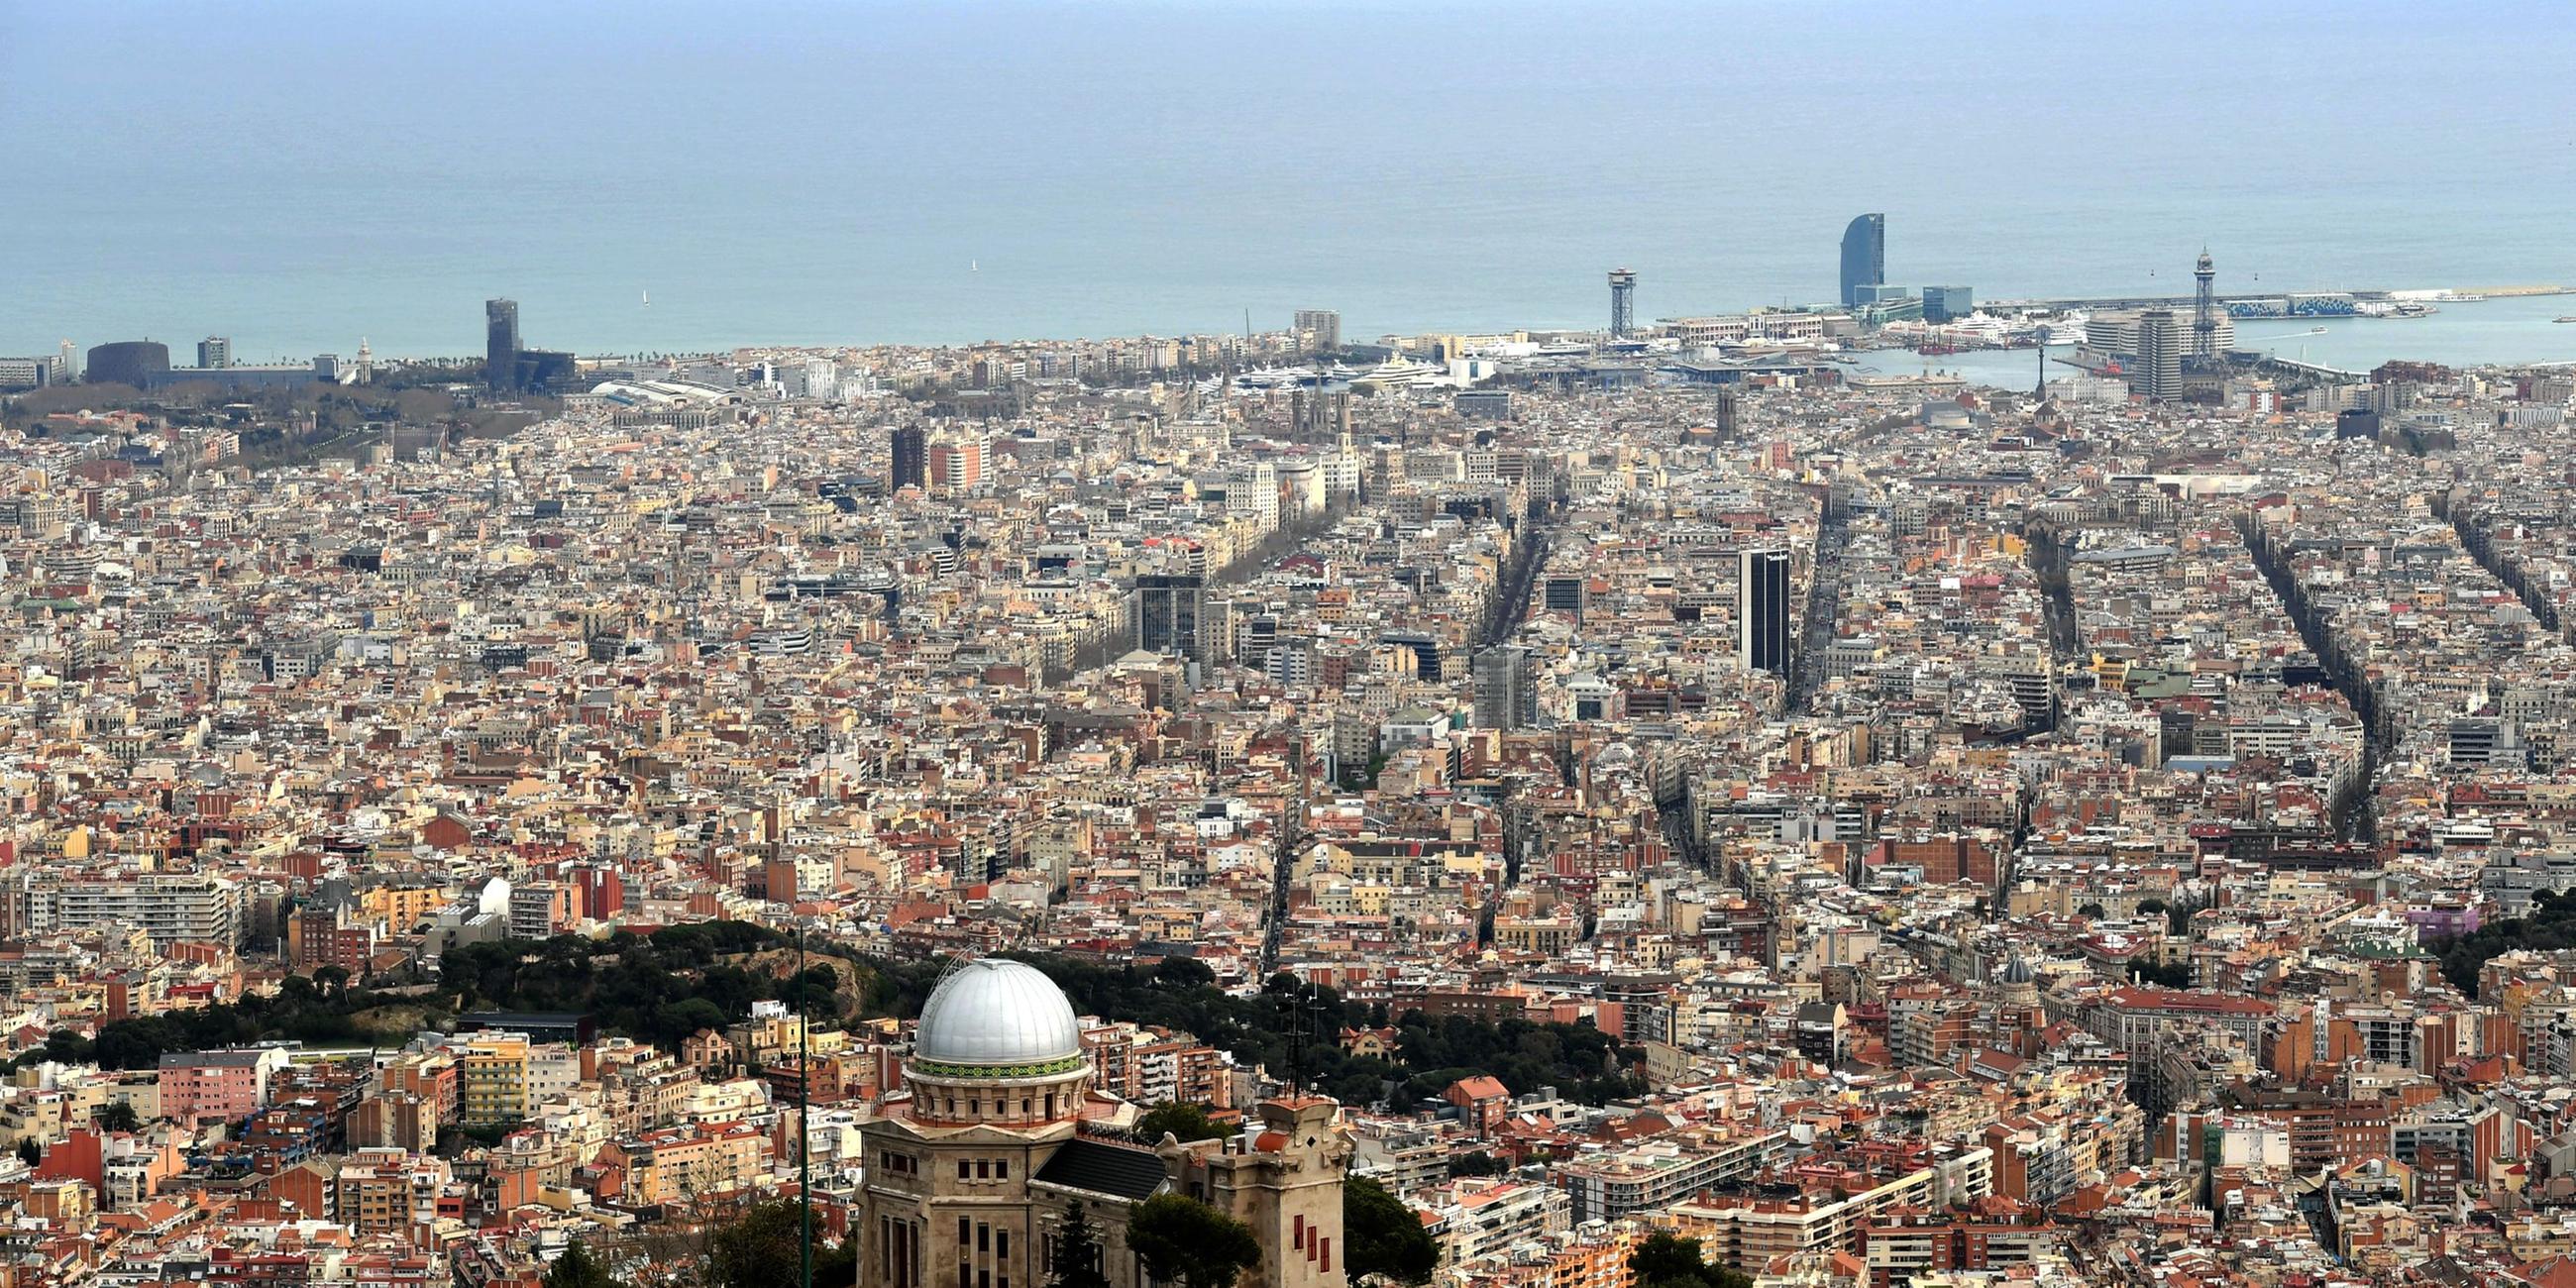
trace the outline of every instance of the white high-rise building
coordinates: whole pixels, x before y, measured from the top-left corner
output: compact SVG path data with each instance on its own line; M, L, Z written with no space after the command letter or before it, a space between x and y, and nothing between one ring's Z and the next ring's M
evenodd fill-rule
M781 381L788 398L827 401L837 398L839 381L836 363L829 359L816 358L788 365L780 370Z
M1279 487L1275 469L1269 462L1233 467L1227 472L1226 499L1228 515L1248 519L1265 531L1279 524Z

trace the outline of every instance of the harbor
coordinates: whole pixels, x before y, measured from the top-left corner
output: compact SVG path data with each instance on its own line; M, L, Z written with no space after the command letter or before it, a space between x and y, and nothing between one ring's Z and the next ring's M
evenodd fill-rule
M2452 366L2492 364L2576 364L2576 326L2558 325L2569 314L2569 302L2557 288L2505 288L2447 293L2431 300L2436 311L2416 317L2236 317L2236 350L2263 352L2283 364L2362 375L2387 361L2420 361ZM2028 389L2038 380L2040 357L2033 347L1926 355L1908 347L1862 351L1849 369L1856 373L1905 376L1948 373L1971 385ZM2189 299L2121 302L2107 298L2097 301L1995 301L1986 307L1999 312L2021 307L2188 307ZM2072 348L2052 351L2052 379L2075 369L2062 360L2073 356ZM2380 292L2374 298L2431 297L2433 292Z

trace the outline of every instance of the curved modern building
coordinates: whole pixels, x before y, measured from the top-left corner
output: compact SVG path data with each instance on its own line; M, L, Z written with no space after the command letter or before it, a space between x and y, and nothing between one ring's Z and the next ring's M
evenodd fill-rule
M1847 227L1841 242L1839 283L1841 303L1848 308L1859 304L1859 287L1884 284L1884 214L1871 212L1854 218Z
M171 369L168 345L150 341L110 342L87 350L84 381L94 384L116 383L143 388L156 383L160 377Z

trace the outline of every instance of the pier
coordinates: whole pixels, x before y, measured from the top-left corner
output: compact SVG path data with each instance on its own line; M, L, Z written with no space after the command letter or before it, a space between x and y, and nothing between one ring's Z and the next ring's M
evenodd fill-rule
M2512 298L2570 294L2576 291L2556 284L2472 288L2304 289L2236 293L2219 297L2221 307L2232 301L2265 300L2288 296L2346 296L2356 301L2396 302L2408 299L2439 304L2444 296L2464 302L2481 298ZM2008 299L1985 300L1980 306L1992 310L2032 311L2115 310L2161 308L2188 310L2196 303L2194 295L2188 294Z

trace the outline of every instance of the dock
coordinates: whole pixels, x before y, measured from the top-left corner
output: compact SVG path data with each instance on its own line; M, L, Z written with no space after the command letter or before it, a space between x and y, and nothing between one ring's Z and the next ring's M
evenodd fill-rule
M2254 292L2237 291L2216 297L2222 307L2230 301L2272 300L2287 296L2346 296L2356 301L2398 302L2413 301L2440 303L2445 297L2465 301L2482 298L2513 298L2576 294L2576 289L2554 285L2523 285L2519 286L2433 289L2293 290ZM2147 295L2009 299L1981 301L1983 309L2023 311L2114 310L2165 308L2188 310L2197 302L2189 293L2174 295Z

